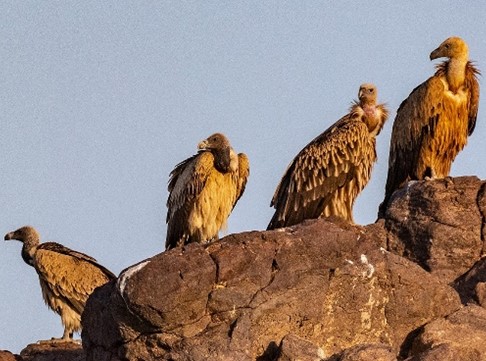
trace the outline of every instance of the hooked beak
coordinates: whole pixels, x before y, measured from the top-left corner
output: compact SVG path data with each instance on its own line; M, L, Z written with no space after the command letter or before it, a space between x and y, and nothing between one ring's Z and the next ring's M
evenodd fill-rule
M204 150L207 149L208 145L208 141L206 140L201 141L198 145L198 149L200 150Z
M5 241L10 240L14 239L13 238L13 232L10 232L6 234L4 238Z
M429 58L430 56L430 60L432 60L442 57L441 50L440 46L439 48L436 49L431 52Z

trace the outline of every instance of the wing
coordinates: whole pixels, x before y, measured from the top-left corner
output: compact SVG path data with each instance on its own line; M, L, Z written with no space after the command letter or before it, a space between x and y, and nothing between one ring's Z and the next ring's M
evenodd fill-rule
M389 166L386 187L385 201L382 203L386 206L393 192L402 186L411 179L418 179L417 169L422 146L428 142L433 135L441 114L440 104L444 91L444 86L439 77L433 76L413 90L409 97L402 102L397 112L392 131L389 158Z
M479 83L476 76L480 74L480 71L469 61L466 67L466 81L465 79L466 86L469 91L469 97L468 120L469 118L468 127L468 135L472 134L475 128L479 104L479 96L480 94Z
M177 246L182 239L187 236L187 222L191 211L200 194L204 188L209 175L214 167L214 156L209 152L201 152L178 164L171 173L168 188L170 193L167 202L168 211L166 220L167 224L166 250L167 249Z
M34 266L41 280L53 295L62 299L80 314L82 313L87 299L94 289L106 283L115 277L110 271L100 265L92 258L82 253L74 251L57 243L49 242L40 245L37 249L34 258Z
M361 160L358 155L360 146L368 135L368 129L361 119L355 121L352 112L341 119L302 149L289 166L277 188L271 203L277 209L267 229L272 229L292 225L311 218L318 218L336 190L342 187L353 178Z
M237 187L236 198L234 203L233 208L244 193L250 172L249 160L246 154L242 153L239 153L238 156L239 176L238 174Z

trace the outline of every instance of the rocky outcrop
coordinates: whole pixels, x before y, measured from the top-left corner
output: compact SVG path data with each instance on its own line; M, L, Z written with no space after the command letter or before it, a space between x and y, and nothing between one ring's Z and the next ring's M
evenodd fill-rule
M411 351L412 357L406 360L410 361L459 360L482 361L486 360L486 308L470 305L444 318L440 318L426 325L414 341Z
M0 351L0 361L84 361L86 358L81 344L76 342L68 342L42 341L38 343L30 344L21 351L20 355L14 355L9 352Z
M484 182L475 177L461 177L431 181L411 182L405 187L396 192L390 205L386 212L386 227L388 231L388 249L393 252L416 262L429 272L438 276L450 284L470 269L480 258L485 253L484 242L484 234L486 207L486 200L484 192Z
M483 307L486 303L485 223L486 205L483 182L473 176L432 181L412 182L393 196L384 219L364 227L348 224L336 219L306 221L296 226L274 231L236 233L206 246L194 244L162 253L126 269L117 280L98 289L89 299L82 321L83 327L82 338L87 360L107 361L126 360L252 360L379 361L486 360L486 311Z
M460 307L460 298L453 289L411 261L384 250L385 233L379 225L360 227L320 220L306 222L303 226L268 232L250 232L231 236L205 247L197 244L163 253L124 271L116 283L106 287L104 300L97 299L87 305L86 315L102 315L96 307L101 304L113 323L102 321L94 327L84 319L83 340L88 351L101 346L107 354L97 353L96 358L122 355L128 359L205 360L272 360L278 356L278 346L286 335L292 334L320 346L322 356L328 357L354 345L366 343L387 343L398 353L409 333L434 319L448 315ZM109 341L105 336L116 328L121 332ZM102 345L94 341L105 338Z

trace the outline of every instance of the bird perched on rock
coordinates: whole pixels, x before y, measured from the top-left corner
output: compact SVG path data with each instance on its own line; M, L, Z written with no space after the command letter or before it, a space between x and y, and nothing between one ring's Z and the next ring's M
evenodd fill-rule
M40 243L39 233L32 227L24 226L5 235L4 240L18 240L23 243L21 254L24 261L35 268L38 275L44 301L51 309L60 315L64 330L62 338L58 339L53 338L52 341L72 341L73 333L81 330L81 316L88 298L96 288L115 278L114 274L101 265L93 258L82 253L70 249L60 244L53 242Z
M218 238L219 231L226 225L226 221L237 202L243 193L249 176L249 161L247 156L242 153L236 154L226 137L221 132L212 135L198 145L199 152L191 157L178 164L171 173L168 186L169 194L167 205L168 209L166 221L167 223L166 250L171 248L193 242L204 243Z
M372 84L362 84L359 89L358 100L353 103L348 113L303 148L289 165L276 190L271 203L276 209L275 213L267 229L272 229L294 225L306 219L312 219L322 217L337 216L353 223L352 209L355 199L368 182L371 174L372 168L377 158L376 151L376 137L380 132L388 116L388 111L384 104L377 104L377 88Z
M474 131L479 103L479 85L477 80L478 70L469 60L468 46L465 41L458 37L450 37L430 54L430 60L441 58L449 59L437 65L435 74L413 90L409 96L401 104L397 112L393 127L390 146L388 173L384 200L380 206L379 217L383 216L393 192L405 185L408 181L439 178L443 178L449 175L452 162L465 145L468 137Z

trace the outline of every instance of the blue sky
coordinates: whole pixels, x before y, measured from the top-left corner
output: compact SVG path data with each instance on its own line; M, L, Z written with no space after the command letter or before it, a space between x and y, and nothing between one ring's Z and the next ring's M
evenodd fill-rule
M0 229L3 234L29 223L38 229L44 241L55 241L91 255L117 274L124 268L164 250L168 176L174 165L196 152L197 143L216 131L226 133L236 151L246 153L251 161L251 175L246 191L229 220L227 233L264 229L273 213L269 201L287 165L302 147L346 113L362 82L373 82L378 88L380 101L388 103L392 115L378 139L378 159L371 180L355 205L354 216L359 225L373 222L384 192L390 133L396 109L414 87L433 74L435 62L429 62L429 53L450 35L462 36L469 44L471 58L486 72L486 4L482 1L333 2L327 1L116 1L106 2L4 1L0 3L0 103L1 115ZM27 343L62 335L61 319L43 303L36 273L20 259L21 243L2 243L0 253L0 348L19 352ZM450 174L486 177L485 104L482 99L476 129L464 151L457 157Z

